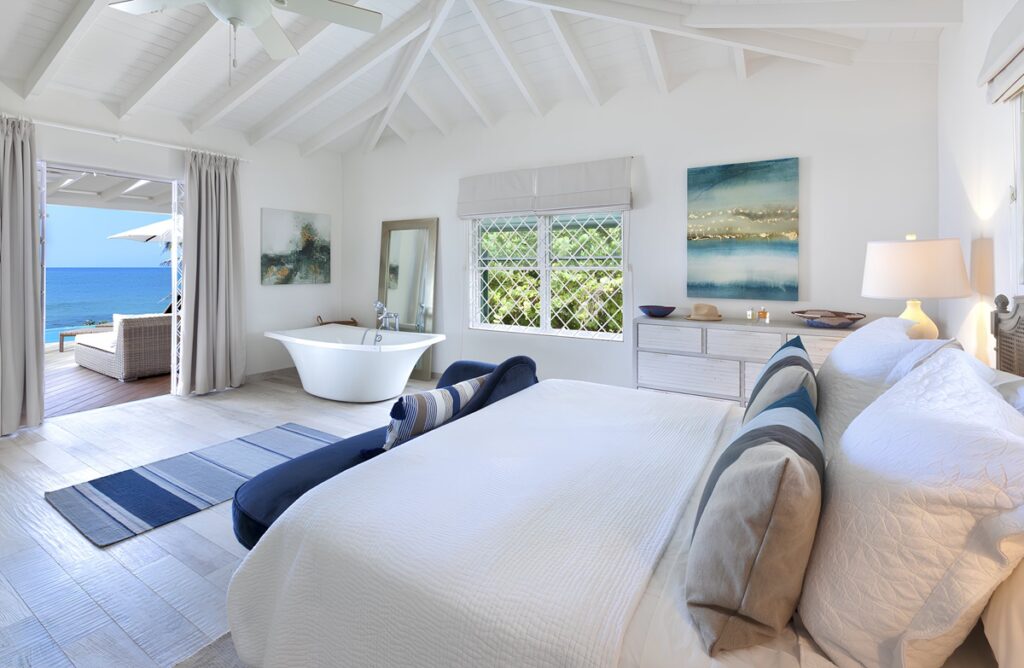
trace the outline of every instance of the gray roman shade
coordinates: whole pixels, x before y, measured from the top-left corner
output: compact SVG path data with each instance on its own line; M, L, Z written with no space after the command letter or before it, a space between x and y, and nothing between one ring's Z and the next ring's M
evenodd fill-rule
M513 214L566 212L573 211L623 211L631 208L631 157L497 173L468 177L460 180L458 214L460 218L472 218Z
M996 30L992 38L979 79L979 85L987 85L987 96L990 103L1003 102L1016 98L1024 91L1024 0L1018 0Z

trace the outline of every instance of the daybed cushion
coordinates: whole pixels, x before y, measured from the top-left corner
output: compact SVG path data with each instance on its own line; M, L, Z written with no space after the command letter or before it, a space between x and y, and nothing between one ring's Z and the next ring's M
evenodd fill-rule
M116 350L116 333L112 331L107 331L80 335L75 337L75 342L76 346L85 346L113 354Z
M947 349L935 353L862 412L847 429L828 467L824 510L799 607L800 617L814 639L838 666L939 667L975 625L992 592L1011 573L1024 552L1024 418L975 372L962 351Z
M803 386L764 409L743 427L712 470L698 509L687 569L685 590L688 609L707 651L713 656L721 651L745 648L776 638L788 624L799 600L805 569L810 556L820 512L824 470L821 435L810 394Z
M802 387L806 389L813 407L817 405L817 386L813 365L800 337L798 336L782 345L765 364L756 381L748 403L744 418L745 424L775 402Z
M249 550L253 547L277 518L302 495L314 487L355 465L382 453L386 435L386 427L381 427L321 448L267 470L240 486L235 494L232 508L234 531L239 542ZM489 374L483 385L458 415L456 419L537 383L536 365L529 357L512 357L499 365L468 361L455 362L445 371L439 382L453 384L484 374Z

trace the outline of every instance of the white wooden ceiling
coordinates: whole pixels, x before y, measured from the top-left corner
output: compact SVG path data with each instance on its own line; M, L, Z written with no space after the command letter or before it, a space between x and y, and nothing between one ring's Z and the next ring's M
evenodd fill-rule
M731 0L362 0L358 5L384 14L384 28L376 36L274 10L301 55L286 61L270 61L249 31L239 31L237 70L228 68L229 27L216 21L202 4L138 18L106 7L107 0L4 0L0 5L0 81L25 98L53 87L103 101L116 118L157 113L176 116L192 131L221 127L243 132L253 144L274 138L298 144L302 151L372 149L383 139L402 141L419 132L447 132L460 123L496 124L512 112L544 114L567 98L583 98L598 106L623 89L646 83L668 93L701 69L729 68L742 79L782 58L837 68L859 61L894 62L934 62L940 29L961 20L961 0Z

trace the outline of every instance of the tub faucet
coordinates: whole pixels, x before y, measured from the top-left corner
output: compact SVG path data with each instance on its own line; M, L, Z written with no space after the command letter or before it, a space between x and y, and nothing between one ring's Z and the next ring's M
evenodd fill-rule
M377 329L382 330L380 329L399 331L399 313L388 312L386 307L382 302L378 300L374 304L378 325Z

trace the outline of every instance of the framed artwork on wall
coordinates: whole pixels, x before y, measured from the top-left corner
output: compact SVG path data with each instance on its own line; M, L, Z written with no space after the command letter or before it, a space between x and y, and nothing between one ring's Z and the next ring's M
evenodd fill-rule
M261 212L261 284L266 285L305 284L325 284L331 281L331 220L330 215L263 208Z
M687 227L687 297L728 299L794 301L799 300L799 158L783 159L690 168L687 181L688 216Z

